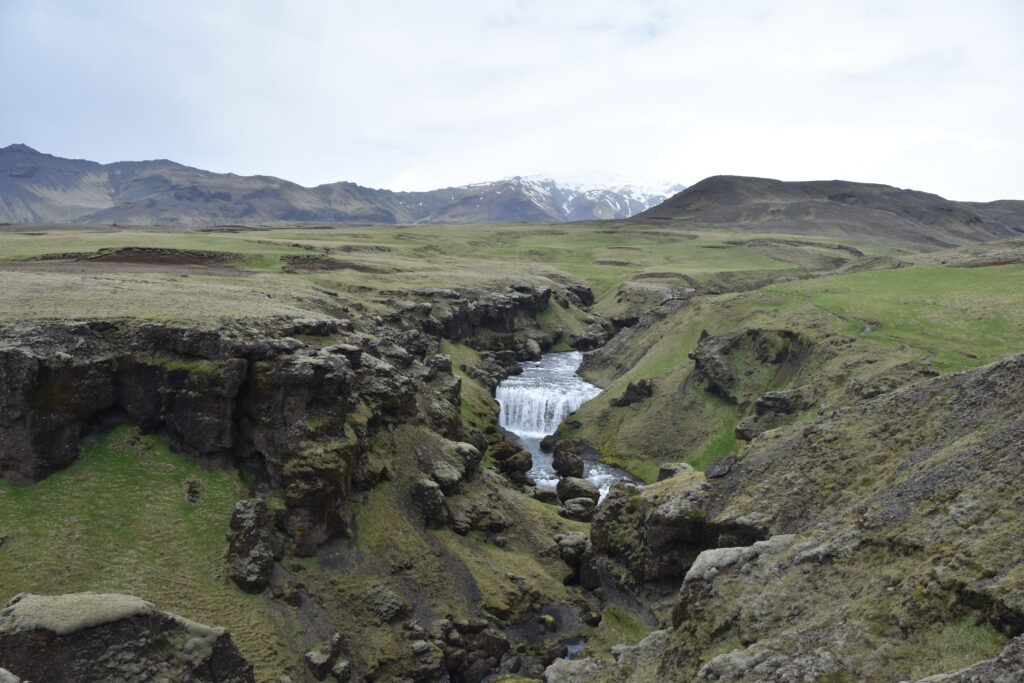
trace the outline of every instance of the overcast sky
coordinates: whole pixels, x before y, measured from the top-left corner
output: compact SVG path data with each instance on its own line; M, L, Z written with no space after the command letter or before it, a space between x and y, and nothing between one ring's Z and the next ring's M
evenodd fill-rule
M214 171L276 175L308 185L344 180L390 189L425 189L538 173L567 178L614 176L636 182L670 180L688 185L713 174L757 175L791 180L835 178L886 183L971 200L1024 197L1024 1L837 1L497 0L371 1L149 0L0 0L0 147L17 141L56 155L102 161L167 158Z

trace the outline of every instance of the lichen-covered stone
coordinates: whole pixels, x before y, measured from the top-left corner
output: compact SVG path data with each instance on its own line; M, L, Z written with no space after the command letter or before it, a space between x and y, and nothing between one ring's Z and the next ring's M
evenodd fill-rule
M563 501L562 507L559 511L559 515L577 521L588 522L592 520L596 506L595 502L592 498L584 497L577 497Z
M563 503L571 499L578 498L590 498L596 504L600 498L600 493L598 487L592 482L588 480L576 477L564 477L559 480L556 489L559 498Z
M212 683L249 683L254 681L252 668L239 653L225 629L206 626L157 610L152 603L130 596L118 594L79 593L55 596L21 594L12 599L0 613L0 660L11 673L24 679L37 681L112 680L135 682L158 680L208 681Z

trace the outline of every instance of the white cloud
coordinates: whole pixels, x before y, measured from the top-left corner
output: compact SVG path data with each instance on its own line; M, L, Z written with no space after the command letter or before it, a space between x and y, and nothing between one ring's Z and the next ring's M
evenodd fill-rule
M644 180L662 178L691 183L713 173L757 174L787 179L840 178L891 183L966 199L1024 196L1019 163L1024 134L1024 11L1017 2L726 2L509 0L426 3L408 1L96 2L6 0L0 4L0 55L5 67L5 107L0 108L0 132L50 153L101 159L168 157L212 170L274 174L308 184L346 179L372 186L420 189L536 172L575 175L596 171Z

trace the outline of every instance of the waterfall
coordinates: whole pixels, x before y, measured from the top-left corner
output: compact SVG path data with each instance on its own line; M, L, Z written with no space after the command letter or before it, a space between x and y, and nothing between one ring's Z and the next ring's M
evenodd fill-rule
M578 352L548 354L543 361L524 364L524 372L520 375L512 376L501 383L496 392L496 399L500 405L499 424L521 437L538 439L553 433L564 418L583 404L600 393L600 389L584 381L575 373L582 360L582 354Z
M499 424L516 435L522 445L533 456L533 468L527 473L539 487L554 488L560 480L552 465L552 455L541 450L539 443L542 438L554 432L565 417L601 392L599 388L588 383L575 373L583 359L580 352L546 353L540 361L522 363L523 373L509 377L500 384L496 391L496 398L500 405ZM614 481L638 481L628 473L611 465L587 460L584 464L584 477L598 486L602 499Z

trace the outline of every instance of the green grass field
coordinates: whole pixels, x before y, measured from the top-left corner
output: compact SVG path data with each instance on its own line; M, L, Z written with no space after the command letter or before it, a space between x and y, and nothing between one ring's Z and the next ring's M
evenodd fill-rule
M262 598L241 592L223 573L226 531L236 501L246 496L246 490L236 471L206 471L191 458L171 452L158 436L140 436L126 425L83 447L83 457L70 467L28 487L0 483L0 536L7 537L0 551L0 599L4 602L20 591L50 594L85 591L126 593L145 597L159 608L202 623L226 627L244 655L253 663L262 681L284 672L279 663L286 649L262 605ZM184 482L190 475L201 480L204 491L196 503L187 501Z
M1024 266L1011 265L980 268L955 268L927 267L867 272L768 286L766 291L806 300L842 320L841 331L892 346L909 346L921 352L922 357L943 371L959 370L987 363L1024 350Z

